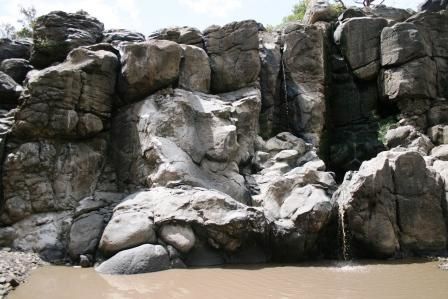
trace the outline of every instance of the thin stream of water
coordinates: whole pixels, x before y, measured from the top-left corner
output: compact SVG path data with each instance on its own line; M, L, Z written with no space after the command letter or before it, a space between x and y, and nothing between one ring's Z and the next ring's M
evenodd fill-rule
M284 100L286 119L287 131L290 131L290 127L289 120L290 122L289 113L289 107L287 91L287 85L286 78L285 65L282 56L281 62L281 66L283 91ZM282 51L283 52L285 49L282 50Z

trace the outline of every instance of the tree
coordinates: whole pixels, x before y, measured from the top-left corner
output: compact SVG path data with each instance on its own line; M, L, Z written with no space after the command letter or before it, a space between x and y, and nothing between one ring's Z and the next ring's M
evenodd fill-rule
M5 38L14 39L17 37L16 34L16 30L14 26L8 23L2 23L0 26L0 37Z
M292 10L292 14L287 16L283 18L283 23L286 23L296 21L300 21L304 18L307 7L309 3L309 0L301 0L299 3L295 4Z
M21 38L32 38L33 28L35 23L36 15L36 10L33 6L26 8L19 6L21 18L17 21L23 27L17 31L15 27L9 23L2 23L0 26L0 37L12 39Z
M17 32L17 36L21 38L33 37L32 36L33 28L35 23L36 17L36 9L32 6L27 8L21 7L20 8L20 13L22 17L22 18L17 21L22 25L22 28Z
M310 0L302 0L293 6L292 14L287 16L283 18L283 24L290 22L297 21L301 21L303 20L308 6L310 2ZM340 14L346 7L343 1L344 0L334 0L332 4L330 4L332 10L336 16Z

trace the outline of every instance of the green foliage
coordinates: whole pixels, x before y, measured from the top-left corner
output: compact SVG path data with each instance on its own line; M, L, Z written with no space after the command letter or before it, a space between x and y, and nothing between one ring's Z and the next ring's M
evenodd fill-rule
M387 117L389 118L381 119L378 123L378 127L379 125L378 132L378 140L384 144L385 146L386 144L386 142L385 137L388 131L395 125L397 120L396 119L395 117Z
M21 19L18 20L22 27L18 32L13 25L8 23L4 23L0 25L0 37L4 37L12 39L21 38L31 38L33 33L33 27L35 22L36 16L36 9L32 6L28 8L20 7L20 11Z
M33 33L33 28L35 24L36 16L36 9L32 6L27 8L21 7L20 8L20 13L22 17L18 21L22 26L21 30L17 31L17 36L21 38L31 38Z
M273 27L278 29L278 28L287 23L292 22L299 21L303 21L307 9L310 2L310 0L301 0L301 1L294 5L293 9L292 10L292 14L287 16L283 18L281 25L277 26ZM329 4L331 5L332 15L334 15L335 20L345 9L345 7L342 2L335 0L335 3Z
M285 23L297 21L301 21L304 19L305 13L309 3L309 0L301 0L299 3L295 4L292 10L292 14L287 16L283 18L283 22L281 23Z
M0 25L0 37L3 38L15 39L16 37L16 30L14 26L8 23L3 23L1 24Z
M338 3L336 4L334 4L331 6L333 11L334 11L335 17L337 17L341 15L346 9L343 4Z

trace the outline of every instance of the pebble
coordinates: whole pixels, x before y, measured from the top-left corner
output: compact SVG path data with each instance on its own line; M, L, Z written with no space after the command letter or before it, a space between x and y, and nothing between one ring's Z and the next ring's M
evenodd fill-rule
M0 276L0 299L4 298L10 291L18 286L26 280L29 275L31 271L39 266L44 264L37 254L33 253L15 251L10 248L0 248L0 272L2 276Z

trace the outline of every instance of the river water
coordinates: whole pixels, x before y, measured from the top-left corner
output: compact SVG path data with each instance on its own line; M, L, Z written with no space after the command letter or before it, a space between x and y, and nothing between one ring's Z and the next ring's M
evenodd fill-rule
M370 298L391 298L402 299L419 298L444 299L448 298L448 271L444 272L437 268L437 263L433 262L386 263L378 264L366 262L359 264L334 262L315 264L302 264L291 266L254 266L174 270L140 275L120 276L100 275L92 269L81 269L66 267L48 266L35 270L27 283L23 284L10 294L9 299L93 299L102 298L113 299L168 298L210 298L214 299L223 298L329 298L333 299Z

